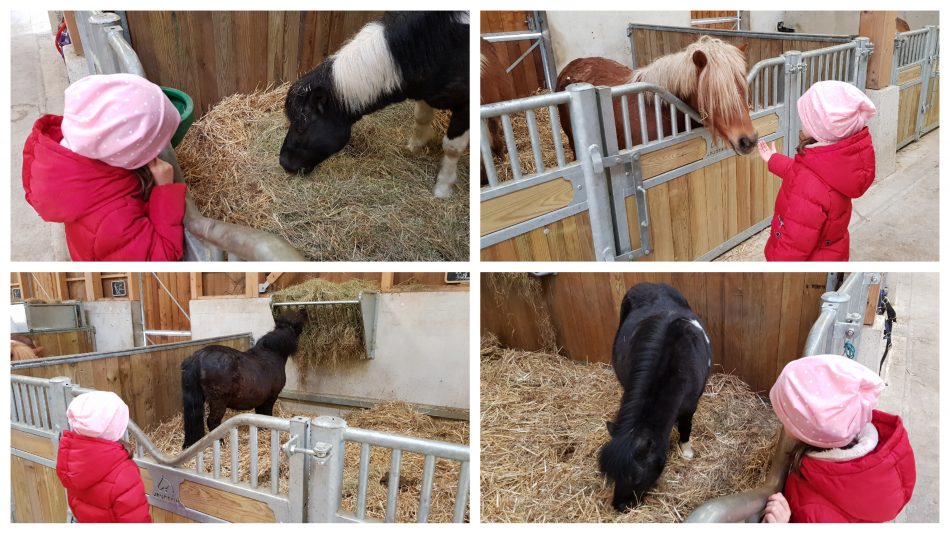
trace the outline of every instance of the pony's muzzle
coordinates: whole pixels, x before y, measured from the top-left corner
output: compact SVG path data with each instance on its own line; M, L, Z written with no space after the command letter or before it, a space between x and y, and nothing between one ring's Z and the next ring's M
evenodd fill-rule
M738 143L736 147L737 152L743 155L751 153L756 146L758 139L757 135L750 137L743 135L738 139Z

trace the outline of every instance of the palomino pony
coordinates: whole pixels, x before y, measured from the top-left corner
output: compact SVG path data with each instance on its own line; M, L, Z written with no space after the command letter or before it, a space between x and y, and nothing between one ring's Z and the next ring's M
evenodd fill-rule
M286 381L285 368L287 358L297 350L298 339L308 319L306 311L286 311L277 319L274 330L265 335L247 352L242 352L229 347L214 345L203 348L184 360L181 365L185 436L183 450L204 437L204 404L208 404L207 426L209 431L214 430L221 422L227 408L242 410L254 409L257 414L272 415L274 405Z
M436 197L450 197L457 177L457 163L469 140L469 12L430 11L426 12L393 12L385 14L381 20L367 24L338 51L292 85L285 100L285 111L290 123L280 154L280 165L289 172L309 174L319 163L343 149L349 143L352 126L363 116L407 99L415 100L415 125L408 149L414 152L425 147L436 136L432 124L435 109L451 110L451 118L442 142L443 156L434 191Z
M641 502L646 492L653 486L665 467L671 431L674 423L678 424L680 449L687 460L694 456L689 442L692 425L692 418L704 389L711 365L712 354L708 337L698 318L679 291L667 285L642 283L634 286L626 293L621 306L620 324L614 341L612 364L616 375L624 390L616 421L606 423L611 440L600 450L599 460L600 470L616 484L612 504L620 512Z
M755 148L758 136L750 118L747 97L745 46L737 47L708 36L703 36L680 52L661 57L645 67L635 71L613 60L597 57L575 59L562 70L557 80L557 91L561 91L571 84L585 82L597 86L615 86L638 82L653 83L666 89L697 111L714 139L726 142L739 154L748 154ZM645 104L644 112L647 121L648 139L644 140L641 134L639 99L629 98L629 115L633 146L656 139L658 129L652 102ZM619 147L625 147L623 120L620 99L614 98L614 112ZM569 112L565 104L560 108L561 122L574 149ZM663 132L667 135L673 131L669 106L663 105L661 117ZM685 131L685 120L678 120L679 131ZM682 113L676 113L678 118L682 118Z

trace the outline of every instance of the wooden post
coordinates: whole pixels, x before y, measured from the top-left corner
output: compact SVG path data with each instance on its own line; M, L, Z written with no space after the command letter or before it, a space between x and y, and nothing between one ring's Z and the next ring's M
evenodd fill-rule
M869 60L867 72L867 89L881 89L889 86L891 81L894 39L896 32L896 25L897 11L860 11L859 35L869 38L874 48Z
M70 300L68 288L67 277L65 272L52 273L55 289L54 287L55 298L61 301Z
M126 273L127 281L127 291L128 299L133 301L137 301L141 299L138 282L138 273L129 272Z
M103 299L103 294L101 277L101 273L95 272L96 273L88 272L84 274L84 280L86 300L91 300L93 301Z
M202 298L203 294L203 278L201 272L193 272L189 274L190 278L191 298L194 299L198 299Z
M84 52L74 13L73 11L64 11L64 17L72 44L73 44L75 53L80 56L84 56Z
M390 290L393 284L394 277L394 273L390 272L382 272L381 275L381 280L380 285L381 291L386 291Z
M864 316L864 324L869 325L874 324L881 283L869 285L868 300Z
M255 298L259 296L259 273L245 273L245 296L251 298Z

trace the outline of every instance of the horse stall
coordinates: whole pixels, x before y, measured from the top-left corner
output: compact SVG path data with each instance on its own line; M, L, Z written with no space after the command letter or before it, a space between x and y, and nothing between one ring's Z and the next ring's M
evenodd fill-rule
M756 155L743 155L719 142L704 124L707 117L659 84L639 82L607 87L576 82L563 91L486 105L481 108L481 153L486 176L481 191L481 256L483 260L649 260L711 260L768 226L780 182ZM817 80L842 80L864 89L871 46L868 39L804 34L780 34L633 25L627 31L635 66L640 68L706 35L747 46L746 97L752 126L760 140L775 142L781 153L792 154L799 140L800 128L795 102ZM500 123L501 142L490 139L489 123ZM492 143L504 145L500 154L492 154ZM570 121L572 136L563 126ZM587 147L574 154L572 147ZM691 62L680 70L693 69Z
M774 482L769 472L780 426L767 402L767 393L785 364L805 354L856 354L856 358L871 358L876 347L860 347L864 325L873 323L881 273L673 273L487 273L482 275L481 326L481 519L488 522L680 522L709 500L760 488ZM640 282L665 283L681 292L699 317L713 353L711 374L692 423L693 460L683 459L671 438L666 467L657 483L638 506L622 514L610 507L613 484L600 475L596 457L609 436L604 421L614 421L622 392L609 361L621 304L627 289ZM706 520L743 520L763 493L759 492L725 514L719 504L705 508Z
M438 362L422 372L409 369L415 356L398 352L439 343L445 351L458 344L442 341L400 343L412 321L418 321L420 302L443 302L434 336L459 334L455 323L467 322L467 317L456 315L461 301L467 306L467 292L452 286L435 286L435 278L422 273L375 273L376 282L371 284L372 273L328 273L324 279L313 273L273 273L269 277L244 276L267 296L251 298L243 277L236 286L229 273L194 273L189 311L192 340L107 353L97 353L13 363L11 370L11 422L13 466L14 518L16 522L62 522L70 519L62 488L54 472L59 434L68 427L65 408L74 396L97 389L116 392L131 408L127 438L144 480L154 522L468 522L469 459L467 409L417 404L416 399L453 399L455 394L432 397L440 382L454 383L455 377L428 375L444 367ZM222 424L183 451L181 362L203 348L218 344L244 352L274 326L274 318L288 308L307 309L313 323L303 331L297 353L309 375L303 378L292 361L287 367L289 382L272 415L228 411ZM321 327L326 326L331 336L356 337L371 350L371 358L331 365L309 351L326 347L307 338L325 341ZM368 396L352 382L370 384L374 391L388 390L401 397ZM413 398L405 381L415 373L418 394ZM334 395L341 382L354 396ZM331 325L333 321L353 323L349 330ZM392 380L381 385L379 373L388 373ZM407 322L392 319L401 314ZM230 333L214 334L216 328Z
M82 304L78 302L62 302L52 303L42 302L35 300L15 303L11 306L11 333L29 338L37 349L42 351L37 355L44 357L94 352L96 348L95 328L87 324L82 309Z
M939 26L927 26L920 29L897 33L894 42L893 66L891 83L900 89L897 131L897 147L900 148L918 139L924 134L939 126Z

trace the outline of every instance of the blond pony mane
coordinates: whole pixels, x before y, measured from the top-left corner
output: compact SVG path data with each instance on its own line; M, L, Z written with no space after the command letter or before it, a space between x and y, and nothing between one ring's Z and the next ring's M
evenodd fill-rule
M746 63L744 55L738 48L721 40L705 35L679 52L661 57L644 67L635 71L630 82L647 82L659 85L686 102L696 96L697 110L707 124L718 121L726 123L731 122L748 113L744 89L740 94L736 86L746 89ZM695 51L701 51L707 56L707 64L698 77L692 58Z

